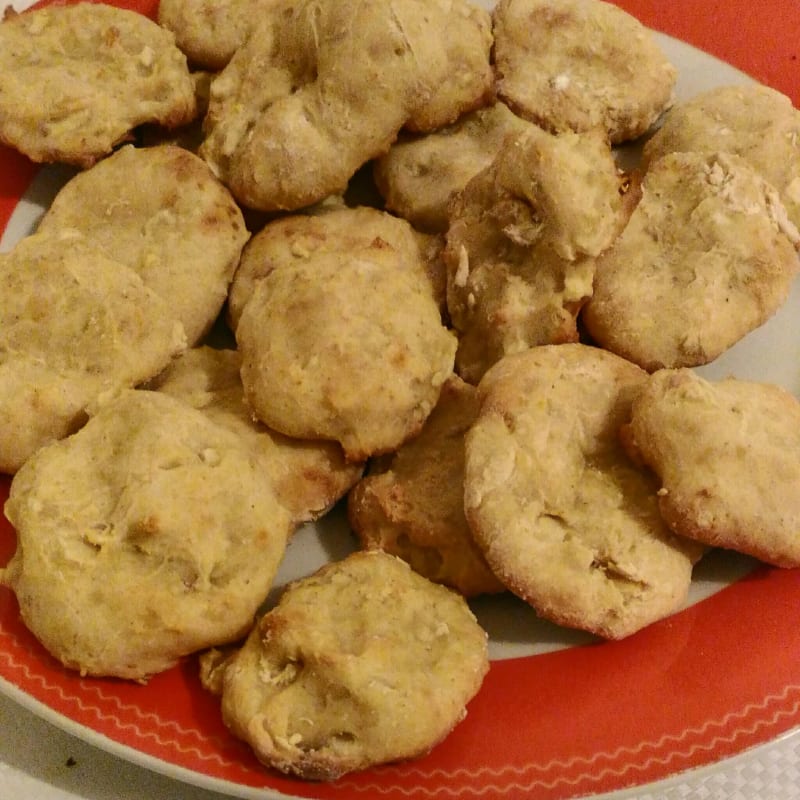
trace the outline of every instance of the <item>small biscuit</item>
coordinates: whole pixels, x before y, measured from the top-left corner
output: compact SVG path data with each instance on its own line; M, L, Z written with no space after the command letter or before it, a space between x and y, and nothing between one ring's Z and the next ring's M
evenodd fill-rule
M710 382L688 369L662 370L653 374L633 403L631 421L623 437L633 456L653 469L660 480L659 505L663 517L676 532L709 545L737 550L778 566L800 567L800 404L792 394L775 385L732 379Z
M654 479L630 461L617 437L622 424L629 419L631 401L647 379L647 372L610 353L578 343L538 347L507 357L492 367L479 386L480 411L466 438L465 513L476 540L497 577L550 621L613 639L622 638L678 610L687 595L694 563L703 548L672 533L660 517Z
M636 18L614 5L600 0L499 0L493 12L496 68L498 73L498 95L517 113L553 131L603 129L614 144L636 138L647 131L672 102L677 73L646 28Z
M93 167L73 177L58 193L39 224L39 231L79 230L88 241L101 246L110 256L139 274L146 286L162 297L175 317L182 322L189 344L193 345L206 334L221 311L243 247L249 237L241 212L230 194L199 157L173 144L144 148L126 146Z
M111 152L114 146L130 137L132 129L144 123L157 123L171 129L189 122L196 116L195 93L185 57L177 47L172 34L143 15L106 4L85 2L72 5L54 5L8 16L0 22L0 140L38 162L64 162L86 168Z
M361 478L361 465L346 463L340 446L333 442L301 440L287 437L269 429L255 420L245 403L240 373L241 357L237 351L204 347L188 350L147 386L177 398L201 411L216 423L233 431L261 453L269 479L279 502L290 511L293 521L300 523L319 518Z
M767 320L784 302L799 265L796 248L800 242L800 235L787 229L786 213L776 190L765 182L743 159L726 154L672 153L650 164L642 183L642 196L622 234L598 262L593 294L581 313L587 330L597 343L650 371L664 367L696 366L708 363Z
M464 436L477 414L477 390L454 375L444 385L438 402L419 435L399 448L396 453L377 459L370 466L367 474L348 495L348 518L363 547L370 550L379 549L402 558L416 571L430 580L450 586L467 597L501 591L505 588L492 573L474 542L464 515L463 488L464 460Z
M5 510L19 537L17 549L2 578L16 594L25 624L57 660L84 675L114 676L139 680L166 669L191 652L237 640L248 632L257 609L267 596L290 531L289 515L275 498L258 457L237 436L181 402L160 393L130 389L100 409L77 434L38 451L14 477Z
M259 621L242 649L225 665L222 687L222 718L235 735L251 744L257 757L267 765L304 778L330 780L350 771L425 754L446 736L466 714L465 706L477 692L488 669L487 638L461 596L414 573L402 560L380 552L360 552L324 567L314 575L289 585L277 606Z

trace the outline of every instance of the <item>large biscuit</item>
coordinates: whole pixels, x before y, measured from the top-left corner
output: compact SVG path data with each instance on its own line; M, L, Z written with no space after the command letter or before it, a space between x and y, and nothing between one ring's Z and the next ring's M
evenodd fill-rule
M618 437L620 427L629 419L631 402L649 376L642 369L610 353L580 343L538 347L503 359L487 372L479 386L480 412L466 439L465 512L475 538L496 575L547 619L613 639L624 637L678 610L687 595L694 561L701 553L700 545L673 535L660 516L654 479L628 459Z
M800 237L791 227L777 192L740 158L726 154L671 153L650 164L642 184L642 196L621 236L598 261L593 293L581 314L589 334L602 346L651 371L663 367L695 366L710 362L751 331L767 321L785 300L799 265L796 251Z
M233 431L262 454L265 470L278 500L290 511L293 521L300 523L315 519L325 513L361 476L361 465L346 463L340 445L334 442L303 440L287 437L266 427L254 419L246 404L240 375L241 355L235 350L214 349L206 346L188 350L147 386L177 398L201 411L216 423Z
M402 560L380 552L359 552L321 569L318 573L288 586L278 605L259 621L244 646L225 666L222 685L222 718L234 734L251 744L258 758L271 767L306 778L328 780L368 766L422 755L442 740L465 715L465 705L478 690L488 669L486 636L461 596L414 573Z
M166 302L144 285L138 275L74 232L57 235L38 233L21 240L9 253L0 254L0 471L14 473L38 447L73 432L86 421L86 409L104 395L136 385L157 375L186 344L182 325L172 315Z
M450 586L468 597L484 593L503 591L504 587L492 573L474 542L464 515L463 485L464 465L464 435L477 416L477 390L454 375L444 385L437 404L420 433L392 454L376 459L369 466L367 475L353 488L348 497L348 518L364 549L379 549L402 558L416 571L430 580Z
M177 47L172 34L141 14L101 3L84 2L73 5L55 5L6 16L0 24L0 140L39 162L64 162L86 167L110 153L115 145L129 138L132 128L147 122L173 128L193 120L196 113L195 96L185 57Z
M666 521L676 532L707 544L736 550L783 567L800 567L800 404L794 396L778 386L730 378L712 383L686 368L655 372L633 403L631 424L625 428L625 443L633 455L653 469L660 479L659 507Z
M78 230L90 241L103 247L110 256L134 270L148 287L163 298L173 316L182 322L189 344L195 344L208 332L223 306L243 247L249 236L240 210L229 193L200 158L178 146L165 145L145 148L124 147L91 168L75 176L59 191L40 223L39 231Z
M14 477L5 510L18 535L18 547L2 578L15 591L24 623L56 659L81 673L142 680L175 664L183 655L245 636L270 587L290 531L289 515L276 499L259 458L237 436L181 402L160 393L130 389L100 409L77 434L38 451Z
M599 0L500 0L494 10L495 59L498 76L498 95L517 113L553 131L603 129L614 144L635 138L647 131L672 101L677 72L657 45L651 33L635 18L616 6Z

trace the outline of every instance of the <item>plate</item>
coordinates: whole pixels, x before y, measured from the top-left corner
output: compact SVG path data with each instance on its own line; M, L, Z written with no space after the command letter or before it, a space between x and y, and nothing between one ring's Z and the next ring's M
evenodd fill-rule
M511 597L481 598L471 604L491 636L491 668L480 692L470 704L467 719L426 758L351 775L329 784L306 784L263 769L246 746L231 737L222 724L217 700L201 690L193 658L141 685L115 680L85 679L60 667L22 625L13 593L0 587L0 691L71 734L145 767L238 798L398 799L446 797L517 798L548 800L621 792L712 764L797 730L800 725L800 628L795 622L800 593L800 570L770 569L744 557L714 551L697 566L689 600L682 611L620 642L603 642L544 623L525 604ZM770 321L701 372L713 378L730 374L779 383L800 395L800 288L797 283L787 305ZM32 231L41 212L72 171L58 167L37 168L13 152L0 147L0 251ZM276 593L285 582L349 552L354 543L340 508L315 525L306 526L293 538L276 582ZM749 80L742 72L683 42L660 33L658 40L680 72L678 96L684 98L715 85ZM15 533L4 519L0 521L0 564L6 563L15 550ZM656 28L660 19L649 3L627 0L619 3ZM712 38L714 31L671 20L672 5L663 12L669 29ZM156 0L133 0L125 5L151 14ZM9 479L0 477L0 503L7 497ZM758 61L742 63L758 75Z

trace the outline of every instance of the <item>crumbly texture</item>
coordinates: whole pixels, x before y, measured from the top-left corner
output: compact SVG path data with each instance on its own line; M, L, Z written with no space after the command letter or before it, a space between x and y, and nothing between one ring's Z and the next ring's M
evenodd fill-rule
M625 230L610 249L599 258L593 294L583 310L583 322L597 343L651 371L665 367L698 366L712 361L748 333L765 323L785 301L799 265L796 249L800 237L786 228L786 214L777 191L768 184L742 159L726 154L671 153L650 164L642 184L642 196Z
M643 148L643 166L670 152L696 152L711 153L723 151L742 157L779 191L790 221L800 229L800 110L793 107L791 99L771 88L756 83L715 87L677 105L665 115L663 123Z
M456 344L455 336L444 327L437 304L421 271L407 268L398 252L382 239L350 252L328 252L275 270L259 281L239 320L235 335L242 355L242 379L247 400L256 416L271 428L298 438L321 438L339 441L349 461L361 461L372 455L391 451L419 431L437 401L441 387L452 371Z
M697 544L673 535L660 516L655 480L629 460L618 438L620 426L629 419L631 402L648 377L642 369L610 353L579 343L534 348L496 363L479 385L480 412L466 439L465 512L475 538L496 575L546 619L612 639L622 638L678 610L686 598L694 562L702 551Z
M14 473L39 447L70 434L86 422L86 409L100 398L154 377L186 346L184 330L164 300L145 286L137 274L73 231L59 236L39 232L21 240L9 253L0 254L0 471Z
M498 95L517 113L553 131L603 129L614 144L636 138L647 131L672 102L677 72L660 49L651 33L635 18L613 4L595 0L499 0L494 10L495 59L498 76Z
M134 270L149 288L162 297L172 313L183 325L189 344L195 344L207 333L223 307L242 249L249 236L242 214L231 195L200 158L178 146L164 145L144 148L126 146L96 165L72 178L59 192L39 224L39 231L78 230L88 240L100 246L113 258Z
M737 550L780 567L800 567L800 402L782 387L732 378L712 382L685 368L655 372L633 402L631 423L625 428L624 440L633 457L652 468L660 480L659 505L663 517L676 532L709 545Z
M387 150L403 126L425 131L454 122L460 114L484 104L492 91L493 75L489 59L491 28L489 13L466 0L377 0L355 4L315 0L286 0L276 11L263 14L257 28L213 83L204 144L199 150L244 205L268 211L298 209L343 191L359 167Z
M341 447L335 442L290 438L268 428L254 419L246 404L240 375L241 356L237 351L204 346L187 351L148 386L177 398L202 412L216 423L234 432L261 455L271 484L279 502L288 509L294 522L301 523L316 519L330 509L361 477L362 465L346 463Z
M475 543L464 515L463 483L464 467L464 435L477 416L477 389L453 375L444 385L437 404L419 435L399 448L396 453L375 460L369 467L368 473L348 495L348 518L363 547L369 550L381 550L403 558L415 571L429 579L452 587L467 597L501 591L505 588L493 574Z
M304 778L332 779L351 771L424 754L445 737L466 714L465 706L478 690L488 669L486 636L461 596L416 574L402 560L380 552L360 552L324 567L318 573L288 586L278 605L261 619L242 648L225 666L222 688L223 719L235 735L247 741L264 764Z
M129 138L131 130L142 123L157 123L171 129L191 121L196 115L195 95L185 56L177 47L172 34L141 14L100 3L80 3L73 5L55 5L6 16L0 23L0 140L39 162L63 162L86 167L110 153L114 146Z
M14 477L5 510L18 535L17 550L1 578L16 594L24 623L56 659L82 674L142 680L171 666L188 653L241 638L248 632L259 605L264 601L285 548L290 526L289 515L275 498L261 463L237 436L177 400L155 392L129 390L105 406L76 435L39 450Z
M491 165L472 179L452 204L444 254L447 271L447 309L460 341L455 365L460 376L474 384L501 356L539 345L578 340L576 317L591 292L596 256L611 243L624 223L625 210L620 193L620 178L607 141L601 132L552 134L533 125L524 134L506 141Z
M428 134L414 136L408 135L394 143L388 152L375 161L373 173L387 209L410 221L418 229L430 232L446 232L449 221L448 207L453 197L464 188L470 179L490 165L508 136L523 133L531 124L514 114L500 101L486 107L470 112L451 125Z

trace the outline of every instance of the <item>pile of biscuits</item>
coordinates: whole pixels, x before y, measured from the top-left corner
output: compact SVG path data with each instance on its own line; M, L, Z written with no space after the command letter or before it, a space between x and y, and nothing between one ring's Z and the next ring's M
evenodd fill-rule
M712 382L694 372L768 320L785 301L800 266L800 114L786 97L757 84L717 88L676 106L676 71L640 22L603 0L500 0L491 12L466 0L161 0L156 21L106 4L80 3L7 14L0 26L0 141L38 162L70 164L76 169L33 232L0 256L0 470L14 477L4 512L17 531L17 550L0 579L16 593L24 622L54 657L81 674L141 680L199 652L203 685L220 695L224 721L270 767L316 781L426 753L463 718L489 667L487 641L467 602L477 595L512 591L548 620L610 639L625 637L682 608L697 560L711 547L731 548L778 566L800 567L800 402L780 387L731 378ZM289 585L271 610L264 603L294 530L343 503L361 550ZM623 170L618 145L644 141L641 164Z

